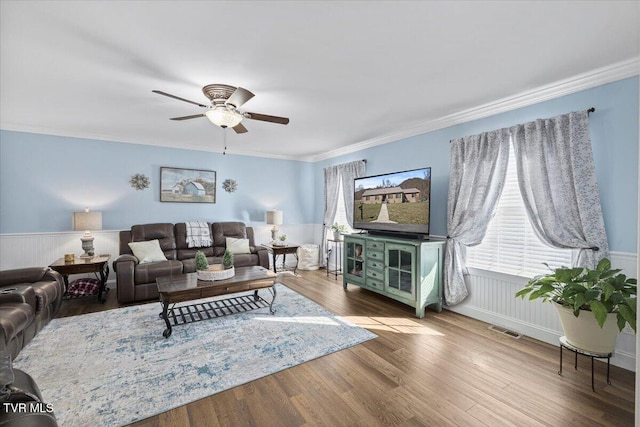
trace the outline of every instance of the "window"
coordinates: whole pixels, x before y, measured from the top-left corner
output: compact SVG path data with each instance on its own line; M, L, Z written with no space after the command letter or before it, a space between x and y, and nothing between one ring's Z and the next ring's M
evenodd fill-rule
M573 252L569 249L559 249L550 247L539 240L535 234L527 216L523 200L518 185L516 163L513 147L511 147L509 157L504 190L498 203L496 214L490 223L484 240L480 245L467 248L467 267L476 268L527 277L532 277L549 271L543 263L547 263L552 268L571 265Z

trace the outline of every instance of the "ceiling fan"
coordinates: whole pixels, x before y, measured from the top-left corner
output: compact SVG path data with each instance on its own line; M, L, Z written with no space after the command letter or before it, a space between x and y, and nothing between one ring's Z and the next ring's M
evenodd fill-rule
M244 118L286 125L290 122L288 118L262 114L249 112L243 112L236 110L256 95L251 92L241 87L234 87L229 85L219 84L211 84L203 87L202 91L211 102L210 106L204 105L200 103L182 98L159 90L153 90L152 92L196 105L200 107L209 109L205 113L171 118L171 120L185 120L203 117L207 117L212 123L223 128L232 127L237 134L249 132L241 122Z

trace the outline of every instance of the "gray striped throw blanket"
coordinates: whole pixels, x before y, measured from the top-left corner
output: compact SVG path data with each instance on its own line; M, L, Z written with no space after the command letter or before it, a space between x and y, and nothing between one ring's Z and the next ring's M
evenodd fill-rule
M207 222L199 221L192 221L190 222L186 222L186 239L188 247L191 248L208 246L212 245L210 230L209 226Z

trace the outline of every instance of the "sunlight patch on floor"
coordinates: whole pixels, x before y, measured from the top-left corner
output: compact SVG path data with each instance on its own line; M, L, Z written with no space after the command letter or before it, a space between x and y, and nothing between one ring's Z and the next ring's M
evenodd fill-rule
M377 330L388 331L396 333L421 335L444 336L442 333L411 319L403 318L381 317L355 316L343 316L344 319L364 328L371 330Z

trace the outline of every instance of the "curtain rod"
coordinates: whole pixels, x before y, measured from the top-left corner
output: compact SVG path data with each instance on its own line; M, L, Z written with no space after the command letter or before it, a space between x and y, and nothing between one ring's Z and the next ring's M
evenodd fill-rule
M589 114L596 111L597 110L593 107L590 107L590 108L586 110L588 114ZM449 143L450 143L454 140L450 140ZM365 161L366 163L366 160Z

